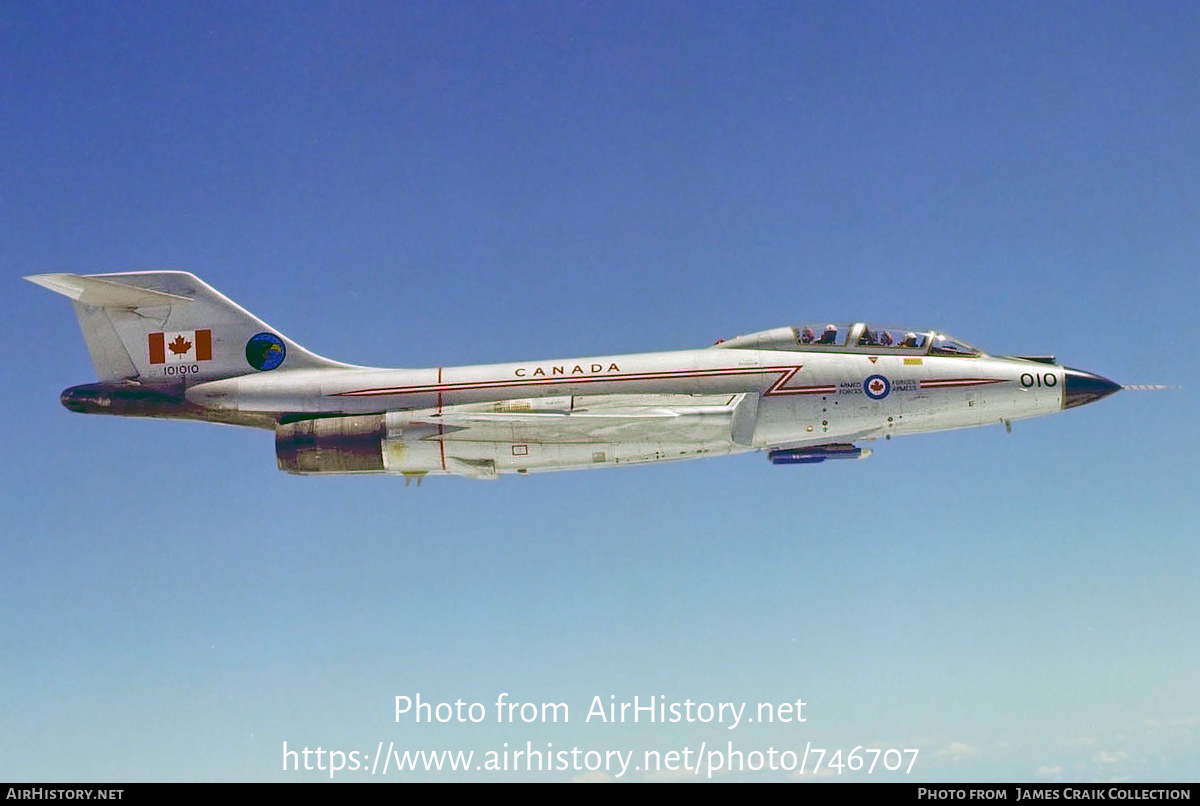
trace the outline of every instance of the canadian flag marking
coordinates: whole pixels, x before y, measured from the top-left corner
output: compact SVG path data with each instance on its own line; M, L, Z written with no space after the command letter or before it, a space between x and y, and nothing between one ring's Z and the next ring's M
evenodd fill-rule
M186 363L212 359L212 336L210 328L192 331L158 332L148 334L149 364L163 364Z

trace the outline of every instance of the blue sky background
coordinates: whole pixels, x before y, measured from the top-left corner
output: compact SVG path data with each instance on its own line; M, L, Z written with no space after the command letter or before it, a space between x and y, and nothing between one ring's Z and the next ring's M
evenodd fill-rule
M413 749L579 748L666 751L733 740L737 749L920 748L911 780L1195 781L1200 750L1200 615L1195 390L1200 252L1200 7L1186 3L231 3L2 3L0 8L0 330L8 357L0 374L0 780L297 780L324 776L281 772L282 744L374 754L379 741ZM416 490L393 478L297 478L277 472L269 433L199 424L79 417L57 404L59 390L95 377L69 304L18 278L44 271L102 272L156 268L189 269L315 352L356 363L416 367L697 347L740 333L811 320L867 320L942 329L993 353L1045 353L1124 383L1172 383L1177 391L1124 394L1050 419L878 443L868 462L773 468L761 455L487 482L435 477ZM804 725L601 725L582 721L595 695L702 701L806 701ZM393 697L419 693L428 701L566 701L569 725L423 725L393 721ZM560 781L573 772L481 776Z

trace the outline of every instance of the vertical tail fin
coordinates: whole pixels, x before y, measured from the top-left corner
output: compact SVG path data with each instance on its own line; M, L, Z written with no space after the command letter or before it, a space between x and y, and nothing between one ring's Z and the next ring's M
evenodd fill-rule
M95 275L45 274L25 278L71 299L100 382L135 380L148 384L193 383L282 368L324 368L348 366L313 354L285 337L189 272L158 271Z

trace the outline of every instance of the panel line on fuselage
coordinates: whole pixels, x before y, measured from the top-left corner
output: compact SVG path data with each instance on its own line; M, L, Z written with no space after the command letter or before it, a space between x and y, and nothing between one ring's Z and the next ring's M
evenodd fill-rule
M439 390L437 394L437 409L439 420L437 425L440 462L442 471L447 471L445 448L445 442L443 438L445 434L445 427L440 418L442 413L443 405L443 395L440 388L442 381L443 367L439 366L437 382L439 386Z
M976 386L1007 382L1003 379L989 378L960 378L958 379L924 379L919 381L921 388L942 388Z

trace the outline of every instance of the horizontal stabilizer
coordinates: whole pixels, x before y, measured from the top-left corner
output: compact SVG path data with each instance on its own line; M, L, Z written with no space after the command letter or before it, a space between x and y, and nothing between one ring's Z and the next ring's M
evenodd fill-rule
M61 273L25 276L25 279L81 303L98 307L135 308L179 304L193 301L191 297L184 296L143 288L125 283L100 278Z

